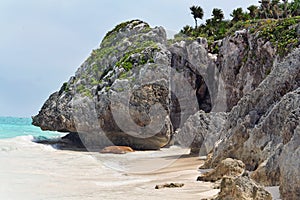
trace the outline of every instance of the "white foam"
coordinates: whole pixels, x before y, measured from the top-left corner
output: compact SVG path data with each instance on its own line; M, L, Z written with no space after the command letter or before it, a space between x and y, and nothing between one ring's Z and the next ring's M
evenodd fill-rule
M57 150L50 145L46 145L40 144L33 142L34 141L34 137L32 135L28 135L26 136L18 136L14 138L5 139L1 139L0 142L0 151L6 152L13 151L24 151L29 150L29 151L35 148L38 150L43 151L53 151Z

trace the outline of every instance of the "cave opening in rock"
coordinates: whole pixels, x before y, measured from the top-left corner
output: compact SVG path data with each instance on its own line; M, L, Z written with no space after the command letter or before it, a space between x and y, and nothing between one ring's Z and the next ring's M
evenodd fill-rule
M200 110L202 110L207 113L212 111L212 104L211 97L208 86L203 77L200 73L196 71L197 67L193 66L190 62L180 55L173 53L172 56L172 69L174 69L174 73L179 73L181 74L180 78L185 80L183 81L174 76L171 76L171 91L170 112L170 116L174 131L179 128L187 120L189 116L195 113ZM178 94L178 90L184 90L191 87L192 89L191 93L183 96ZM186 108L192 106L189 102L193 99L196 99L197 105L193 108ZM184 105L179 105L183 103L181 102L185 102ZM188 83L190 85L184 85Z

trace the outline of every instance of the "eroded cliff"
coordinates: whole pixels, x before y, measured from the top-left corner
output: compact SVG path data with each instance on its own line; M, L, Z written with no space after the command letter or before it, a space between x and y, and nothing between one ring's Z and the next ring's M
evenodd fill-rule
M167 40L165 30L161 27L152 28L144 22L138 20L122 23L106 35L101 44L82 65L71 79L62 86L60 90L50 96L37 116L33 117L33 124L47 130L78 133L84 145L94 151L113 144L130 146L135 149L158 149L172 142L191 148L193 153L204 155L211 154L204 167L213 168L228 157L244 161L247 170L254 171L250 176L255 180L266 185L280 185L281 194L288 199L299 197L299 186L289 187L287 183L291 177L293 185L299 185L299 170L297 171L300 161L296 158L299 153L300 89L300 49L296 46L300 43L298 30L299 19L292 25L282 22L293 34L293 47L282 53L281 41L275 41L266 36L271 29L254 31L249 28L231 34L218 43L219 53L215 55L209 53L206 38L192 39L188 38Z

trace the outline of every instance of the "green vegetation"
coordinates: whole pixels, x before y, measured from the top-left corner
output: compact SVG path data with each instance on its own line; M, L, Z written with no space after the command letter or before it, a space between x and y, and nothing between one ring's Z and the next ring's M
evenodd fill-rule
M153 51L158 50L158 47L156 43L152 41L149 41L139 44L139 48L133 49L124 54L122 58L116 63L116 66L121 67L122 67L127 71L131 70L134 65L135 64L139 65L143 65L149 62L149 63L153 63L154 61L154 59L145 53L146 49L152 50ZM135 54L139 54L139 57L134 59L131 56Z
M288 18L284 20L267 20L267 25L262 25L261 27L257 27L257 31L259 31L260 36L271 42L277 49L277 51L280 56L284 56L288 53L294 48L300 45L299 35L297 33L297 26L300 26L300 17L295 17L291 18Z
M92 77L90 81L91 85L97 85L102 83L102 80L97 80L96 78Z
M94 63L92 67L93 74L98 73L97 77L101 77L102 75L103 67L97 63L101 63L101 60L111 55L116 55L120 53L116 48L116 44L115 38L117 33L122 29L128 25L128 24L133 23L133 27L140 24L145 22L143 22L138 20L132 20L134 21L125 22L119 25L114 29L107 34L103 40L101 44L101 48L92 51L91 56L90 56L87 61L89 65L90 64ZM135 40L130 46L129 45L125 51L126 53L118 60L120 61L115 64L118 66L122 66L126 71L131 70L133 66L133 62L128 60L128 59L132 54L136 53L140 53L146 49L147 48L151 48L154 50L158 49L158 47L157 43L151 40L145 42L143 38L139 38L141 39ZM150 28L148 24L143 30L143 32L147 32L151 29ZM147 59L141 58L141 63L138 64L143 64L147 63Z
M195 28L197 28L197 19L202 19L204 14L203 9L199 6L192 6L191 8L190 6L191 14L193 15L195 22Z
M124 72L119 75L119 79L125 79L130 76L130 72L128 71L126 71Z
M69 87L67 82L64 82L61 90L65 92L69 92Z
M236 30L246 29L250 31L250 33L257 33L259 36L267 41L270 41L276 48L278 53L281 57L286 55L294 48L300 45L300 39L297 31L300 27L300 16L296 16L298 17L293 17L281 19L266 19L250 20L237 22L233 27L228 30L227 34L229 35L233 34Z
M105 89L107 93L111 88L111 86L106 86Z
M299 24L300 6L300 0L294 0L290 2L286 0L261 0L259 6L252 5L248 7L246 12L241 8L234 9L230 15L233 19L229 20L224 20L224 15L222 10L218 8L214 8L212 12L212 18L208 19L204 23L199 26L197 24L197 19L202 19L203 15L203 9L199 6L193 6L189 9L192 11L192 15L195 20L195 28L188 25L184 27L175 37L175 41L179 39L185 38L189 39L190 38L194 39L198 37L203 37L207 38L210 51L214 53L218 53L218 46L214 45L214 42L234 33L235 31L245 29L253 33L259 32L259 35L269 41L275 46L276 46L279 54L284 55L297 45L299 45L299 35L297 35L296 25Z
M90 89L87 88L82 84L78 85L77 84L76 91L76 92L84 96L86 96L90 98L93 98L93 96L90 90Z
M145 22L138 20L132 20L130 21L124 22L120 24L119 24L112 30L108 32L104 38L104 40L109 38L112 34L113 36L113 33L116 33L127 27L129 24L133 24L133 28L134 27ZM149 28L150 30L150 26L149 25L145 23L148 26L145 28Z

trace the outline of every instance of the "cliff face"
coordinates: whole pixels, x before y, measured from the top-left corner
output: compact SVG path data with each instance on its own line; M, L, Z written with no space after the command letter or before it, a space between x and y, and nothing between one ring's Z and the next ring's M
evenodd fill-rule
M195 138L192 144L192 150L203 155L210 154L203 168L211 168L216 166L227 157L242 160L246 165L247 170L253 171L251 177L262 184L270 186L280 185L280 191L283 199L296 199L300 198L299 187L299 171L300 159L296 158L299 153L299 145L298 136L300 120L300 49L296 48L288 56L282 57L277 56L276 50L269 41L264 41L260 38L243 31L223 40L220 53L217 60L221 75L224 81L226 96L227 113L207 113L199 112L189 118L182 128L178 130L176 137L180 143L184 144L183 138L187 136ZM245 54L245 46L252 46L252 50Z
M196 40L185 39L172 41L167 41L166 34L162 27L151 28L145 22L134 20L119 25L108 33L97 50L93 50L90 57L83 63L74 76L47 100L38 115L33 118L33 124L47 130L78 133L84 145L91 150L98 150L113 144L130 146L135 149L159 149L172 141L191 148L193 153L210 154L205 166L210 168L215 166L227 157L242 160L248 170L254 171L251 176L256 180L266 185L281 185L280 189L283 197L299 197L299 187L289 187L287 183L291 177L293 185L299 185L299 156L300 86L300 49L296 49L287 56L278 56L278 50L272 42L258 32L252 32L248 30L238 31L218 43L219 55L208 54L208 43L203 37ZM297 35L294 41L300 42L297 27L288 25L292 33Z
M137 20L123 23L117 26L105 36L99 48L93 51L90 56L77 71L75 75L47 100L38 115L33 118L33 124L47 130L79 133L81 139L87 148L91 150L97 150L109 145L123 145L130 146L136 149L157 149L168 144L175 129L181 126L186 119L201 108L207 111L211 110L211 104L209 92L203 77L198 73L200 66L191 64L188 60L189 52L195 50L192 59L201 64L202 71L207 69L209 63L206 48L206 39L201 42L193 41L168 44L165 31L162 27L151 28L144 22Z

